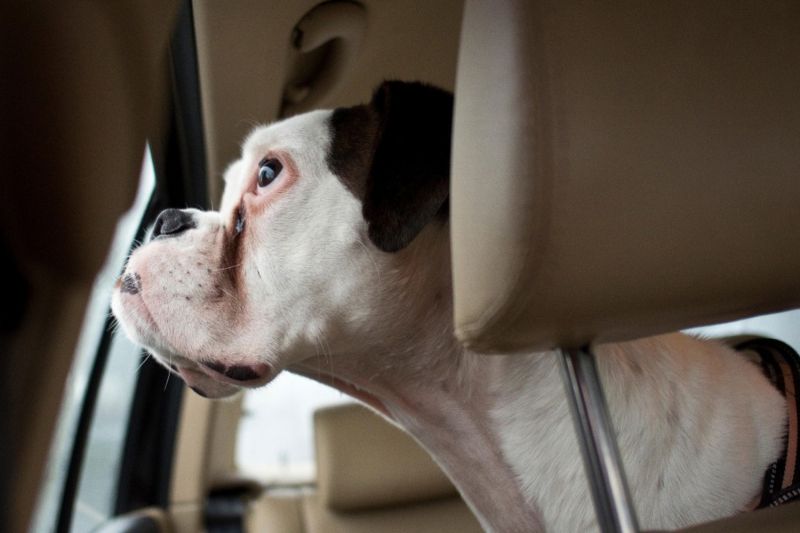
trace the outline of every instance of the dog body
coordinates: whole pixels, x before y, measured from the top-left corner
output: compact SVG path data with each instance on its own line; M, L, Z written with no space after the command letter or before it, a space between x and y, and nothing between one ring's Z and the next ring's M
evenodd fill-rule
M179 211L161 213L150 241L132 254L112 300L113 311L127 334L204 396L221 397L269 382L280 371L289 370L333 386L365 402L414 436L444 468L488 531L589 531L597 526L556 359L551 353L491 357L466 351L453 337L447 202L451 100L448 94L422 85L384 83L369 105L304 114L254 131L243 145L242 157L227 169L225 194L219 212ZM597 347L599 368L640 522L644 528L678 527L746 510L760 492L764 472L780 453L787 412L784 399L752 362L722 345L676 334Z

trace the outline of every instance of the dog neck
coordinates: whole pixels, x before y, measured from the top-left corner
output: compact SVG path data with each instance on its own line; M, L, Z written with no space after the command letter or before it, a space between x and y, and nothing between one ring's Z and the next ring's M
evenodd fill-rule
M537 509L524 497L517 477L504 459L499 439L490 416L495 402L492 384L498 383L499 358L482 356L465 350L453 336L449 265L449 250L445 249L440 261L431 261L431 254L418 254L412 246L388 273L400 290L388 297L395 302L395 312L384 314L391 322L372 319L370 331L359 335L361 342L344 353L320 355L289 367L290 370L332 386L364 402L410 433L434 458L453 481L487 531L532 531L543 530Z
M503 456L499 439L491 419L494 391L487 385L496 381L488 374L495 372L497 359L479 356L463 350L454 341L447 347L438 339L436 350L406 349L380 358L380 364L376 364L376 353L337 358L333 364L334 373L328 376L318 370L330 362L324 361L307 361L292 370L337 388L365 402L411 434L435 459L456 485L487 531L533 531L542 530L538 511L523 495L518 479Z

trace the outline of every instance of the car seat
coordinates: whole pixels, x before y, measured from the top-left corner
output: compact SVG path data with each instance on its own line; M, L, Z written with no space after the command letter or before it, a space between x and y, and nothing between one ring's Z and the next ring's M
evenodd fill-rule
M481 532L480 525L441 470L411 437L359 404L346 404L320 409L314 414L314 427L317 475L315 489L269 490L250 504L245 519L246 531L281 531L287 533L391 533L417 532L422 533L456 533Z
M599 521L604 532L637 530L590 349L594 343L623 340L796 307L800 304L800 95L800 4L784 1L626 2L608 3L549 0L466 0L457 74L452 167L452 238L456 334L467 347L484 352L509 353L560 348L566 385L572 398ZM800 506L764 513L765 523L776 525L800 516ZM725 528L751 527L759 513L726 521Z

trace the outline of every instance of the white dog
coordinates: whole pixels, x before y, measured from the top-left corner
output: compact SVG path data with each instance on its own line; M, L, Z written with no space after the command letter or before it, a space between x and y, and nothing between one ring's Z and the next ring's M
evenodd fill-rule
M331 384L374 408L415 437L446 471L487 530L579 532L598 528L556 359L551 353L488 357L465 350L453 337L448 222L451 94L424 85L388 81L377 90L370 105L308 113L253 131L244 143L241 158L228 168L220 212L166 210L158 217L151 240L132 254L113 296L113 311L126 333L179 375L198 393L213 398L231 395L242 387L260 387L284 369ZM674 528L750 509L760 497L765 472L782 452L788 412L784 398L754 362L720 344L676 334L597 347L598 362L638 516L643 528Z

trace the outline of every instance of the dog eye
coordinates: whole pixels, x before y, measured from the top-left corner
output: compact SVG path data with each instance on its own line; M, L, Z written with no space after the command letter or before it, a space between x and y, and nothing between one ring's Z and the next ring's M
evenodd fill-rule
M276 159L267 158L263 160L259 163L257 180L259 187L265 187L271 184L279 175L283 167L281 163Z

